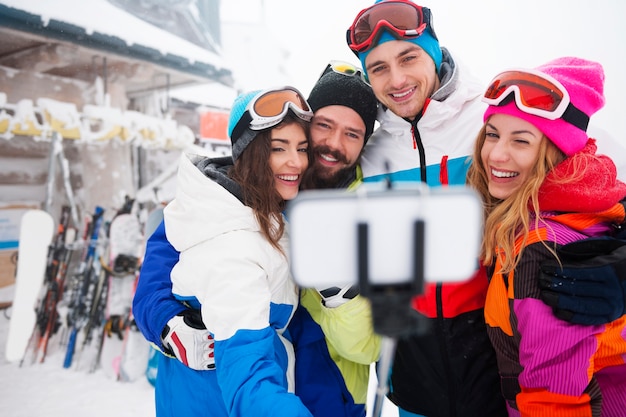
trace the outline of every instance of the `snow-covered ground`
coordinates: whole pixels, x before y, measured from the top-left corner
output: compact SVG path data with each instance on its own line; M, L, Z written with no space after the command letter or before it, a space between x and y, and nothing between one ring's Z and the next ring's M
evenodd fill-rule
M145 377L131 383L123 383L106 376L102 369L92 373L63 368L64 352L59 349L48 357L43 364L36 363L31 365L26 364L21 367L5 360L5 348L8 332L9 320L2 310L0 316L0 417L74 417L83 416L149 417L155 415L154 400L154 390Z
M5 313L11 313L7 311L0 311L0 416L7 417L149 417L155 416L154 397L154 390L145 377L131 383L119 382L106 375L101 369L92 374L85 371L62 368L64 352L59 349L48 356L43 364L24 365L20 367L16 364L7 362L5 358L5 348L9 325L9 320ZM386 399L381 417L398 416L395 407ZM370 411L376 382L372 375L370 395Z

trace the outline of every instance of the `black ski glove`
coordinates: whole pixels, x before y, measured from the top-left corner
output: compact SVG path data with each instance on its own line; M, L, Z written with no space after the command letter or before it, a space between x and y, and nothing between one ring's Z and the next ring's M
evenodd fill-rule
M626 240L611 238L590 238L566 244L556 250L563 267L555 260L542 263L539 283L541 290L541 298L545 303L553 308L556 317L575 324L596 325L609 323L626 313Z

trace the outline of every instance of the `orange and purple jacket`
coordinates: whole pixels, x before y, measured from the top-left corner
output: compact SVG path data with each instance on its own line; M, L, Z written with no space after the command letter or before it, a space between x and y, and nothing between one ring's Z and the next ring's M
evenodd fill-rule
M621 224L625 219L624 205L615 203L625 195L626 186L604 167L608 160L589 158L588 172L576 183L571 186L561 184L556 192L556 182L551 182L549 176L540 194L540 208L548 207L550 211L541 213L542 222L531 229L519 262L514 271L507 274L501 273L501 263L497 259L489 285L485 309L485 317L490 338L496 351L503 393L510 416L591 416L624 416L626 408L626 315L606 325L588 326L570 324L555 317L550 307L540 301L538 281L539 266L543 261L555 258L543 243L562 245L588 237L608 235L612 223ZM573 164L566 163L554 169L564 172L573 169ZM584 151L592 156L596 151L592 141ZM516 243L515 250L518 254L522 246L520 237Z

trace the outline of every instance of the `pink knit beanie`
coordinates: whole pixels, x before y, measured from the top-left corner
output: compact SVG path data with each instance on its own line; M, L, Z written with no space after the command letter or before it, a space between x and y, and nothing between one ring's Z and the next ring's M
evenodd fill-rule
M565 88L569 94L571 103L589 117L595 113L604 106L605 100L603 91L605 78L603 68L599 63L575 57L563 57L551 61L534 69L549 75L560 82ZM518 109L513 99L500 106L489 106L484 115L484 122L493 114L500 113L518 117L534 125L562 151L569 156L583 149L588 139L586 131L567 122L561 118L555 120L551 120L538 116L526 113Z

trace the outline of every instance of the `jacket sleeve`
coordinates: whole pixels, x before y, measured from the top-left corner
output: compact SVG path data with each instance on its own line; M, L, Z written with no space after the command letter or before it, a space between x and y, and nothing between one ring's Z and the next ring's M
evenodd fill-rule
M146 245L146 249L133 302L133 314L138 327L146 339L161 348L161 334L168 321L187 307L178 301L172 294L172 285L170 277L170 272L179 259L179 254L166 238L164 222L162 220L158 227L148 240Z
M322 305L320 297L314 289L305 289L303 293L301 302L309 311L318 310L320 314L311 314L323 331L328 341L342 357L354 362L368 365L379 360L381 339L373 330L371 307L368 300L360 295L336 308L327 308Z
M200 302L203 321L208 329L214 334L215 343L214 347L217 379L225 405L231 417L248 416L294 416L310 417L310 413L295 394L288 392L288 370L293 364L293 347L281 337L278 330L287 327L297 301L297 289L289 279L287 261L271 247L260 233L243 230L222 233L219 237L193 245L181 252L179 261L172 272L173 289L177 296L193 296Z
M257 330L238 330L235 335L228 339L215 342L216 371L224 400L231 416L311 417L311 414L296 395L287 391L284 373L277 364L277 356L274 352L284 349L283 344L279 339L275 330L270 327Z
M570 415L591 416L590 403L599 399L594 397L599 391L592 388L592 376L594 372L594 354L598 347L598 338L605 326L591 326L575 325L562 321L554 316L550 307L544 304L539 298L538 279L539 263L549 256L541 243L537 243L526 248L521 260L515 271L515 298L513 302L513 323L517 322L516 335L519 345L519 359L522 370L519 376L520 392L515 399L522 415L535 415L542 410L550 410L550 416L563 416Z

